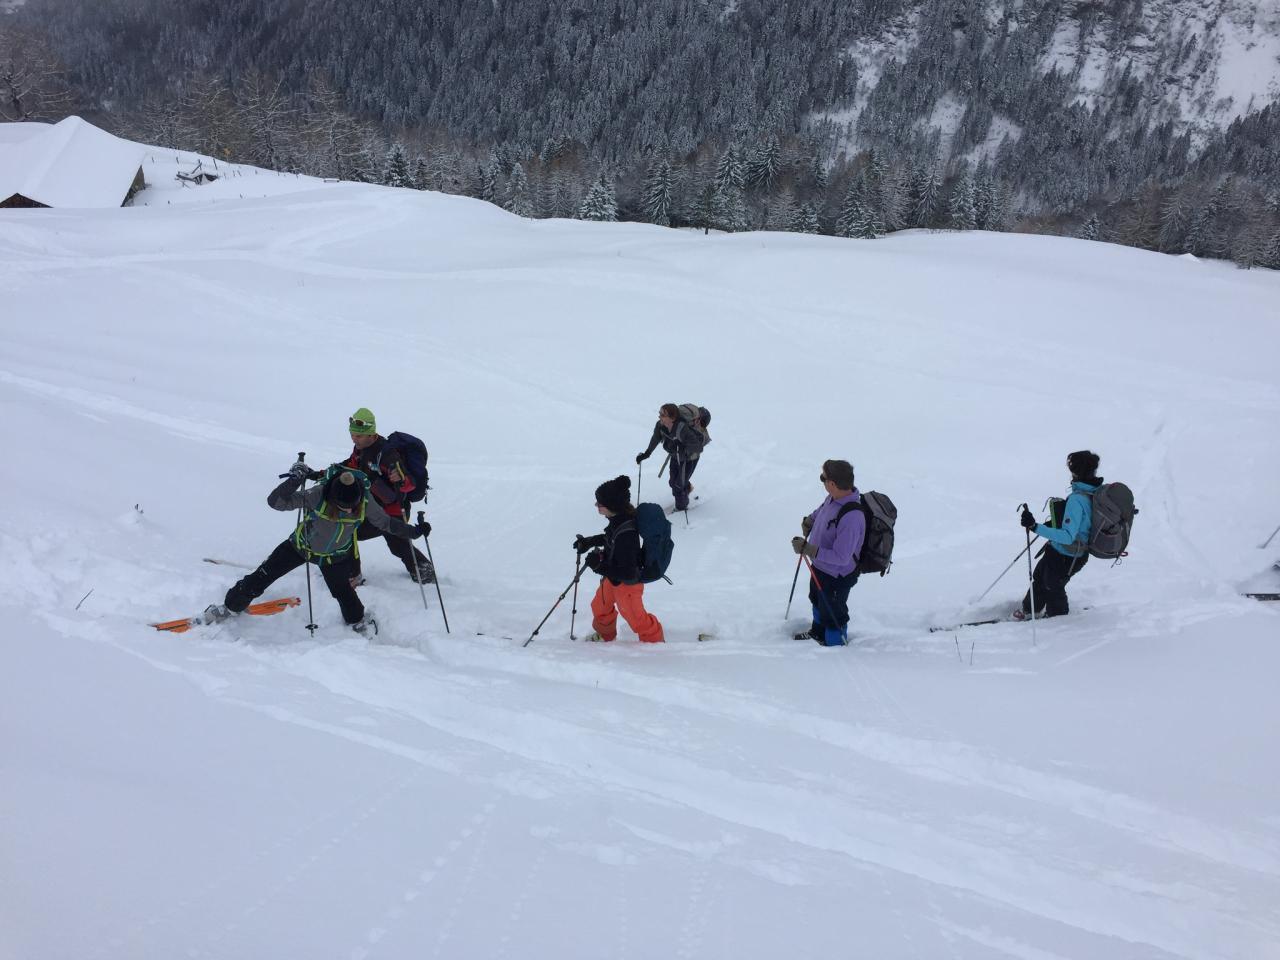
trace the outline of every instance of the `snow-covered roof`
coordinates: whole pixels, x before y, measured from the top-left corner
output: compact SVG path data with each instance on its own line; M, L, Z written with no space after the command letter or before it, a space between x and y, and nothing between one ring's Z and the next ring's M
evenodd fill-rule
M49 207L76 208L118 207L123 203L143 161L143 147L108 134L78 117L69 117L54 125L24 123L0 125L0 202L16 194ZM16 130L4 128L38 128Z

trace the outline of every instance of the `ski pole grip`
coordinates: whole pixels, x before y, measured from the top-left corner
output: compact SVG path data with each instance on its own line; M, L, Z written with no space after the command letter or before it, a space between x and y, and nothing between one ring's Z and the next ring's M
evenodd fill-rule
M299 451L297 456L299 463L303 461L305 457L305 452ZM280 479L284 479L290 476L290 473L278 475Z

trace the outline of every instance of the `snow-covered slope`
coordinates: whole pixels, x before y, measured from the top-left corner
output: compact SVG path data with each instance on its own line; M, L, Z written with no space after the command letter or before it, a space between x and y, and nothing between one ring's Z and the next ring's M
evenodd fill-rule
M642 226L520 221L478 201L380 188L318 184L290 195L176 207L154 192L123 211L0 211L0 422L4 422L0 707L0 954L9 957L497 957L1264 958L1280 944L1280 776L1274 763L1278 611L1236 596L1240 586L1278 583L1257 545L1274 524L1280 276L1078 241L1009 235L904 234L870 243L776 234L705 236ZM349 633L317 580L315 638L298 610L170 636L146 625L216 601L240 572L201 557L256 564L293 528L264 498L299 449L318 464L348 451L345 417L367 404L385 428L419 432L432 450L431 540L452 632L379 543L366 546L364 596L383 624L375 645ZM646 600L667 626L664 647L571 642L567 598L531 646L520 646L572 577L572 535L598 531L594 486L633 467L661 401L704 403L715 420L688 527L679 519L671 586L649 587ZM1007 609L1022 591L1018 566L979 608L969 603L1023 546L1015 505L1062 493L1066 451L1099 449L1105 475L1131 483L1142 509L1130 559L1113 569L1095 560L1072 582L1073 615L1053 622L930 633L928 627ZM799 517L820 502L820 462L847 456L862 486L889 492L901 510L895 571L854 588L853 646L829 651L789 639L805 616L783 620ZM643 477L643 498L671 502L652 459ZM173 193L190 200L232 190L226 182ZM301 571L272 591L306 596ZM587 591L578 597L577 635L588 632Z

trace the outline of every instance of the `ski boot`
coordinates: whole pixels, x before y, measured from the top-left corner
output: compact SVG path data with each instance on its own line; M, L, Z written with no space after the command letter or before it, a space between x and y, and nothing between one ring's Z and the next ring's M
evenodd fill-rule
M418 563L417 568L410 568L408 571L410 577L415 583L428 584L436 583L436 577L434 569L431 563L427 560L423 560Z
M377 621L370 615L367 612L361 620L350 625L353 630L362 636L371 637L378 635L378 628Z
M219 623L235 615L233 611L228 610L225 604L211 604L205 610L202 616L203 622L207 624Z

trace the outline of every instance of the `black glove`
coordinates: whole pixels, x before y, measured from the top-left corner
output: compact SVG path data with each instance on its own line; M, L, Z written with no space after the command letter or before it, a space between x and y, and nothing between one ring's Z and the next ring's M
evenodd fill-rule
M416 527L419 536L424 538L429 537L432 529L431 524L424 519L420 519L417 524Z
M649 458L650 454L646 453L640 453L636 455L635 462L638 464Z
M573 547L576 553L580 555L590 549L589 547L585 545L585 538L580 534L575 536Z
M298 481L303 481L310 478L312 474L311 468L304 461L296 461L289 469L286 475Z
M1021 514L1020 522L1023 527L1028 530L1034 530L1038 523L1034 515L1030 512L1028 508L1024 507Z
M594 572L600 573L599 569L603 561L603 554L599 549L594 549L586 556L585 565Z

